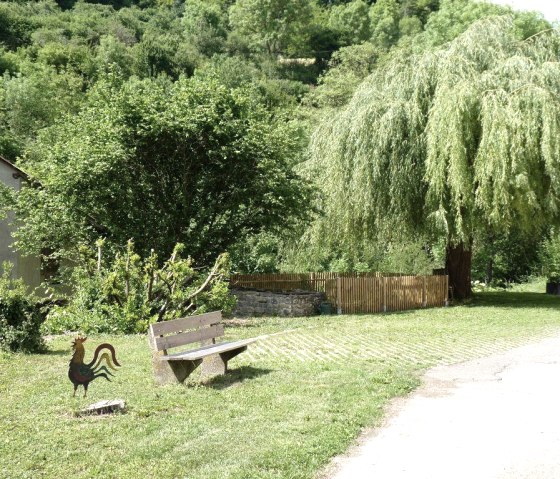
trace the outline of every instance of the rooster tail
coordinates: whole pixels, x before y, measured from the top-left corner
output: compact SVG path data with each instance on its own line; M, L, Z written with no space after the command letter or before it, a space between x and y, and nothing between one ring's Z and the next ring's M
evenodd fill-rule
M111 361L111 358L107 352L104 352L99 358L93 368L95 371L99 367L103 360L105 360L108 367L114 371L118 371L117 370Z
M107 381L111 382L111 379L104 373L100 373L93 376L92 381L100 377L102 377L106 379Z
M116 366L120 366L119 362L117 361L114 347L108 343L103 343L98 346L95 351L93 359L89 364L88 362L88 367L92 367L97 362L99 355L100 351L104 349L108 349L111 353L112 361ZM104 353L100 359L106 358L108 362L110 362L107 353Z

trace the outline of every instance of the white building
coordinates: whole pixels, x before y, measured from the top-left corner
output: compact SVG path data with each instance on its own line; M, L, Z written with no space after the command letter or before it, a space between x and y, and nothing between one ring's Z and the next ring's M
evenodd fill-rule
M14 226L9 223L13 223L13 216L11 213L7 219L0 220L0 265L5 261L9 261L14 265L13 272L13 276L22 278L31 288L39 287L41 280L41 268L40 259L36 257L25 257L13 249L12 244L14 240L12 234L14 230ZM21 189L22 183L26 180L27 176L22 170L7 160L0 156L0 180L3 184L11 187L18 191Z

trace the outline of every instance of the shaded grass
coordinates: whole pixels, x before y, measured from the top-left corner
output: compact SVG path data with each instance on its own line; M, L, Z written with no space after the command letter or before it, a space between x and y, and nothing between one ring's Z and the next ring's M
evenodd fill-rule
M361 358L358 348L352 361L300 361L272 355L249 360L242 355L231 363L232 373L203 383L195 376L184 386L157 387L153 386L149 350L144 336L98 336L88 338L86 361L98 343L107 341L113 343L122 366L111 384L100 378L91 384L89 399L72 398L72 387L66 376L71 337L59 337L49 342L50 355L0 355L0 478L85 477L123 478L149 477L168 478L312 478L331 457L344 451L363 427L375 424L381 419L384 407L391 398L408 393L419 384L419 374L432 365L466 359L550 334L560 329L560 299L536 293L501 292L480 294L471 304L449 308L380 315L283 319L270 318L228 322L227 339L269 334L291 329L323 335L331 341L359 332L360 336L393 352L384 359ZM73 412L96 400L123 398L129 408L126 414L102 418L75 418ZM474 348L472 344L484 345L482 349Z

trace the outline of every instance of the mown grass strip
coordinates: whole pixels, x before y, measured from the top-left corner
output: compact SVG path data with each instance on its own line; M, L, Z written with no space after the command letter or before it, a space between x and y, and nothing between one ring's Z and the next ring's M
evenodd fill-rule
M67 378L70 337L59 337L50 342L50 352L45 355L0 355L0 478L116 477L201 478L313 478L331 457L344 451L363 427L374 425L382 418L383 408L391 398L408 393L419 384L419 375L432 365L455 362L508 349L560 331L560 298L529 293L483 293L471 305L394 314L285 319L271 318L231 322L227 330L228 340L293 329L297 330L267 338L255 353L246 353L231 363L232 373L202 385L196 377L185 386L157 388L153 385L149 350L144 336L90 336L88 356L95 345L106 340L114 344L122 366L112 384L100 379L91 384L89 399L72 398L72 387ZM108 418L74 418L72 413L90 403L119 397L126 401L129 413ZM283 340L288 347L279 353Z

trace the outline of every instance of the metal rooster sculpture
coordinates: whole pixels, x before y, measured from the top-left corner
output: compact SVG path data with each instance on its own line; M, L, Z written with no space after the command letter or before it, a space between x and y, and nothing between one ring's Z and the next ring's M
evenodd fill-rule
M79 385L83 385L84 389L84 398L86 397L89 383L97 378L102 377L110 381L109 376L115 376L107 369L109 368L116 372L114 365L121 366L116 358L114 346L105 342L97 347L92 361L86 364L84 363L85 349L83 344L87 339L87 337L76 337L72 344L74 352L69 365L68 377L74 386L74 397ZM111 351L111 356L105 351L100 357L99 354L104 349ZM99 364L105 359L107 366Z

